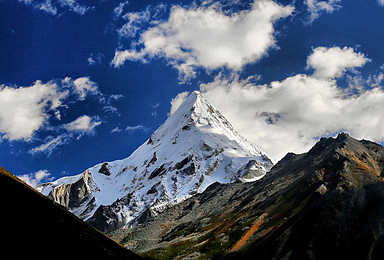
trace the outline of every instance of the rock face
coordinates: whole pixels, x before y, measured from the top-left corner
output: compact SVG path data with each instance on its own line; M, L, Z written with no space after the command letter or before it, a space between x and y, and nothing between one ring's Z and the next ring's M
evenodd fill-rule
M0 167L0 193L2 212L0 215L0 220L2 224L1 233L2 238L1 247L2 254L7 256L12 259L29 259L32 255L36 255L40 259L50 259L54 258L69 259L73 258L80 259L141 259L140 257L127 250L103 234L82 221L70 213L61 206L37 192L8 172Z
M277 163L263 179L252 183L213 184L203 192L166 210L155 217L148 217L145 223L138 227L118 230L110 235L127 247L146 256L164 259L183 258L270 259L383 259L384 252L384 147L368 141L358 141L345 134L341 134L336 138L322 138L308 153L298 155L290 153Z
M80 179L73 183L69 183L68 185L63 185L56 187L49 193L49 197L58 203L70 209L74 209L78 207L85 201L89 199L92 193L91 185L95 185L93 184L89 172L84 172Z
M214 182L227 183L238 181L252 181L262 178L272 166L272 161L267 155L236 132L228 121L198 92L193 92L185 101L150 138L126 159L99 164L76 176L63 178L51 183L40 185L37 189L57 202L68 208L72 212L102 231L111 231L129 225L133 225L144 221L148 216L155 215L167 208L203 191Z

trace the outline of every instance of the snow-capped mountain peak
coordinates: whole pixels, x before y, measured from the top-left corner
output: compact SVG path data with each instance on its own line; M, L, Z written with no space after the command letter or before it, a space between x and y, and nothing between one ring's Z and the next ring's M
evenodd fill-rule
M261 178L271 168L272 163L267 155L236 132L231 124L197 91L191 93L175 112L153 133L149 139L131 154L128 158L118 161L101 163L87 170L82 174L72 177L63 178L51 183L44 184L38 187L41 192L67 207L74 213L87 221L101 230L108 231L127 225L142 222L148 214L154 214L199 192L203 191L214 182L229 183L237 180L252 181Z

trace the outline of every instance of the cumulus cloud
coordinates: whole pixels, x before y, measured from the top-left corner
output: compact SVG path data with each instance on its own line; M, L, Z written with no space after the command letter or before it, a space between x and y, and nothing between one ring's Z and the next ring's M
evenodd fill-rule
M342 1L340 0L330 0L326 1L314 0L305 0L304 3L307 6L307 10L309 14L308 21L309 24L316 20L318 18L319 18L321 13L324 12L330 14L342 7L338 4Z
M275 46L274 29L274 22L291 14L294 8L290 6L282 6L270 0L262 0L253 2L251 9L229 14L224 12L216 5L204 5L199 7L195 6L187 9L179 6L174 6L167 21L159 22L142 33L138 42L132 44L131 49L123 50L117 50L111 64L116 67L123 65L127 60L145 62L156 57L165 59L175 68L179 71L181 78L186 79L195 77L196 68L201 67L210 70L225 67L236 71L241 69L246 64L254 62L267 54L268 49Z
M216 77L215 81L207 84L202 84L200 88L205 97L216 106L241 134L271 155L276 159L282 158L289 151L298 153L305 152L322 136L333 135L342 131L346 131L356 138L364 138L380 142L384 140L384 90L382 86L373 84L368 88L359 87L352 84L347 88L338 86L335 79L324 77L316 77L312 75L298 74L281 81L277 81L264 85L259 85L253 82L251 78L241 80L238 76L227 77L221 76ZM380 76L376 76L374 82L380 82ZM345 55L350 55L347 51Z
M2 139L7 139L11 141L18 140L30 141L35 132L49 125L49 119L54 115L56 119L61 120L60 108L68 107L62 103L71 98L71 102L85 100L86 96L100 94L96 83L92 81L87 77L82 77L74 80L68 77L62 80L54 80L44 83L40 81L36 81L33 85L25 87L23 86L12 86L0 85L0 135Z
M95 127L99 126L102 122L97 119L97 117L92 117L85 115L84 115L71 122L63 125L63 128L70 132L82 134L93 134L94 132Z
M46 13L51 15L55 15L59 14L58 11L59 8L64 8L69 10L80 15L84 15L88 10L92 9L92 7L88 7L84 5L80 4L74 0L19 0L19 2L21 2L38 10L46 12Z
M36 81L32 86L26 87L19 87L0 85L0 131L3 135L3 137L12 141L22 139L27 141L31 139L34 133L45 125L49 117L49 112L57 110L61 105L63 100L68 97L69 93L67 90L63 90L59 88L58 84L52 81L44 84L40 81Z
M346 70L364 66L371 59L366 58L364 54L360 53L356 53L353 49L349 47L345 47L342 49L339 47L325 48L327 47L319 47L314 49L312 53L308 58L307 63L307 67L315 69L313 76L319 78L336 78L341 77Z
M43 152L49 156L56 148L70 142L75 138L79 139L85 135L94 135L97 127L104 121L97 115L83 115L70 122L59 124L70 112L72 105L76 103L94 101L103 106L103 113L118 113L117 109L110 104L114 101L120 99L123 95L105 95L101 93L96 82L92 81L89 77L82 77L75 79L66 76L66 78L53 80L45 83L37 81L30 86L4 85L0 85L0 140L17 141L22 141L34 143L38 143L37 146L29 150L29 154L35 155Z
M38 185L42 183L44 181L49 181L53 178L50 178L51 174L46 170L40 170L37 172L18 176L19 179L23 181L29 185L34 188Z
M98 87L99 86L88 77L80 77L73 81L74 90L75 92L78 96L79 100L85 100L85 97L91 94L93 95L97 95L100 94Z

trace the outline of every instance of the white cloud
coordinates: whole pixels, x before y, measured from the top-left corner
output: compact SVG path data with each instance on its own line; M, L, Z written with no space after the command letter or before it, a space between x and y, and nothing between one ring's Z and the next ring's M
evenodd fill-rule
M225 13L214 4L209 6L193 7L187 9L178 6L172 7L168 21L158 23L141 34L139 42L134 42L131 49L125 50L117 50L111 64L117 67L122 66L126 60L144 62L156 57L165 58L174 68L178 69L181 77L186 79L195 77L195 71L198 66L210 70L225 67L234 70L239 70L246 64L257 61L267 53L268 49L275 46L274 30L273 23L277 20L288 16L294 11L292 6L281 6L269 0L262 0L253 2L251 9L231 14ZM136 33L136 29L128 34ZM139 50L137 46L143 47Z
M77 78L77 79L73 81L74 91L79 97L79 100L85 100L85 97L91 94L93 95L97 95L100 94L98 87L98 86L95 82L91 81L89 77L80 77L82 78Z
M142 125L137 125L135 126L127 126L125 129L125 131L134 131L139 130L144 131L148 131L148 128L147 128Z
M129 132L138 131L142 131L147 132L149 129L146 127L142 125L138 125L134 126L128 126L124 129L118 128L120 127L116 127L110 131L112 132L110 133L120 133L124 131Z
M364 138L380 142L384 140L384 90L382 86L372 85L369 89L360 87L353 89L339 87L335 79L323 78L299 74L280 81L272 82L267 85L258 85L250 79L241 80L236 76L229 78L218 76L213 83L201 84L201 90L205 97L216 106L241 134L278 160L290 151L298 153L307 151L316 141L321 136L334 134L341 131L346 131L356 138ZM379 76L374 80L380 82Z
M84 134L93 134L94 132L95 127L99 126L102 122L97 119L96 117L90 117L86 115L82 115L84 116L81 116L75 120L67 124L63 125L63 128L70 132Z
M378 4L381 6L384 6L384 0L378 0Z
M57 15L58 13L58 8L65 8L71 11L80 15L83 15L93 7L88 7L84 5L79 4L76 0L17 0L29 6L31 6L35 9L43 11L51 15Z
M81 138L84 134L91 135L95 134L95 128L101 124L102 122L97 119L97 117L91 117L84 115L69 123L60 126L58 130L62 129L66 131L65 132L55 137L49 135L42 144L29 150L29 154L36 155L42 153L44 153L50 156L54 150L55 150L60 146L64 145L68 143L77 135L77 139Z
M325 12L329 14L333 13L336 10L340 9L342 7L338 4L342 1L340 0L330 0L326 1L314 0L304 0L304 3L307 7L307 11L309 12L308 23L311 23L315 20L320 17L320 13Z
M52 179L48 177L52 175L46 170L40 170L37 172L18 176L19 179L23 181L29 185L34 188L38 185L44 181L48 181Z
M65 104L71 97L71 102L76 101L83 100L90 95L101 95L95 82L91 81L88 77L82 77L74 80L68 77L62 80L54 80L44 83L37 81L32 85L27 87L21 86L12 86L0 85L0 135L1 139L7 139L11 141L18 140L30 141L35 133L40 130L49 126L49 121L52 116L59 120L61 119L60 109L69 108Z
M189 94L189 92L185 91L186 92L179 93L176 97L172 99L171 104L170 115L172 115L179 107L185 100Z
M2 85L0 87L0 133L3 133L3 137L12 141L15 140L30 140L35 132L41 128L46 124L49 117L49 112L57 110L60 106L65 98L69 95L68 91L60 89L57 83L52 81L44 84L40 81L36 81L32 86L26 87L14 87Z
M118 31L119 36L122 37L135 37L137 32L141 29L141 25L144 23L148 23L150 19L150 12L148 8L144 11L138 12L130 12L126 13L123 17L123 19L127 21Z
M129 4L129 1L124 1L126 2L121 2L115 9L114 7L113 13L113 17L115 20L119 18L120 18L121 15L123 11L125 6Z
M341 77L344 72L348 69L352 69L357 67L361 67L365 65L365 63L371 60L367 58L361 53L357 53L351 48L345 47L342 49L339 47L325 48L327 47L319 47L314 49L312 53L308 58L307 63L307 67L315 69L313 76L319 78L336 78Z
M30 150L29 151L30 154L35 155L41 153L46 153L49 157L55 149L60 146L69 143L72 138L73 138L73 134L62 134L55 137L50 136L46 138L45 143L42 144Z
M110 133L117 133L122 132L122 129L118 128L120 127L116 127L110 131L112 132Z
M132 38L136 36L138 32L142 31L149 24L153 25L159 23L157 19L160 13L164 13L166 9L166 5L161 3L155 6L149 5L144 11L132 12L128 12L122 15L123 9L126 4L122 3L118 6L118 9L113 10L118 12L119 14L118 16L114 16L115 20L121 16L126 22L122 27L117 30L119 37L124 38ZM122 6L122 9L119 8Z
M91 53L90 57L87 60L88 64L90 65L101 64L104 56L102 53L95 54Z

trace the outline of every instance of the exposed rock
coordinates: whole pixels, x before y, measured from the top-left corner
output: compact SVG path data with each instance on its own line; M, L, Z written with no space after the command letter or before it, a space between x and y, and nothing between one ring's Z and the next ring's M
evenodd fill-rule
M323 195L328 191L327 187L323 184L319 185L321 186L315 191L317 192L322 195Z
M102 206L104 205L99 206L91 218L86 221L91 225L104 232L110 232L124 226L126 222L126 215L122 214L123 213L122 209L123 205L129 205L129 203L132 198L131 194L129 194L123 198L118 200L111 205L107 206Z
M260 167L259 166L256 160L250 160L247 164L240 168L238 172L237 173L237 179L238 179L244 182L257 180L264 176L264 172L262 168Z
M56 202L70 209L73 209L81 205L92 197L92 193L91 186L93 186L92 180L90 176L89 172L85 172L79 180L73 183L67 184L63 184L52 189L48 196L50 198Z
M150 180L158 176L162 175L166 173L166 170L164 166L166 164L162 164L162 165L154 170L151 174L148 179Z
M146 167L147 167L147 168L153 164L157 161L157 156L155 151L153 154L153 156L151 160L150 160Z
M111 175L110 171L108 167L109 167L109 164L106 162L104 162L100 168L99 171L99 173L101 173L107 176L110 176Z
M179 170L182 168L191 161L191 157L189 156L185 158L181 161L176 163L175 166L176 169Z

